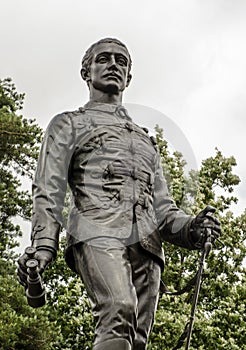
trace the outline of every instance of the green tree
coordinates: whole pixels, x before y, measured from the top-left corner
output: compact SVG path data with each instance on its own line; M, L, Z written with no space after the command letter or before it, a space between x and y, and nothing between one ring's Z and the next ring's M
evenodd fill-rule
M223 230L221 239L224 245L222 249L214 249L210 254L207 260L207 267L199 297L195 324L190 349L203 350L201 349L214 350L224 349L233 350L246 349L245 334L245 299L246 295L245 278L245 266L244 262L246 250L245 242L246 236L246 211L238 217L234 216L230 209L231 204L237 202L237 198L232 195L235 187L240 181L238 176L233 173L233 168L236 164L234 157L225 158L217 148L215 156L204 160L199 171L192 171L188 179L182 170L184 163L179 153L170 154L167 143L163 139L162 130L157 127L157 138L163 162L164 172L168 180L169 190L176 202L191 210L194 215L202 208L209 204L217 208L217 215L221 221ZM176 343L189 318L193 290L188 295L176 296L162 295L160 299L155 324L150 338L149 349L153 350L160 349L172 349ZM164 243L166 258L166 267L163 278L171 290L180 289L190 277L198 267L199 252L191 252L174 247L167 243Z
M30 179L35 165L42 133L41 128L32 120L27 120L17 113L23 107L24 94L18 94L14 85L10 79L0 80L0 176L1 180L0 185L0 350L22 349L29 350L50 350L53 336L52 327L48 320L48 310L42 310L34 311L27 304L24 294L24 290L17 281L15 261L16 257L14 249L18 244L18 238L22 233L19 225L15 224L13 220L17 217L30 220L31 204L30 193L21 189L21 180L24 176Z
M21 177L25 176L30 179L32 178L42 134L42 130L35 124L33 120L27 120L16 113L22 108L24 100L24 94L18 94L14 85L10 79L0 80L0 162L1 166L0 171L0 196L1 200L0 205L0 235L1 239L0 244L0 258L10 258L10 252L16 245L16 238L22 234L19 225L13 224L13 218L18 216L24 219L30 219L31 205L31 200L29 192L20 189L21 185Z
M52 323L56 323L57 330L60 332L58 337L51 348L51 350L88 350L92 348L92 346L94 335L94 323L88 298L83 284L78 276L69 269L65 262L63 254L65 247L65 237L62 237L60 244L61 248L58 253L56 260L45 272L44 277L47 293L47 304L46 306L49 311L49 321Z
M65 263L61 249L56 260L45 273L45 278L47 293L47 304L41 309L34 310L27 305L24 289L17 281L15 261L17 257L14 249L18 244L18 237L22 236L20 225L14 224L17 217L30 221L31 213L31 196L29 192L21 189L22 179L32 179L43 133L41 128L32 120L28 120L19 114L24 102L24 94L19 94L11 79L0 80L0 173L1 177L0 190L0 282L0 350L23 349L27 350L76 349L89 349L93 335L93 321L90 311L88 299L85 294L84 288L79 278L69 270ZM65 242L64 237L61 241L61 246L64 247Z
M22 177L31 178L36 162L42 131L34 121L27 120L18 114L23 104L24 94L18 94L11 79L0 81L0 147L1 177L0 192L1 200L0 207L1 211L0 262L0 350L20 349L31 350L65 350L92 349L94 326L88 299L83 285L79 278L69 270L64 261L63 253L65 238L61 238L61 247L56 260L44 273L47 295L47 303L42 309L34 310L27 305L24 290L17 282L14 263L15 257L13 249L16 245L18 236L22 234L19 226L13 223L13 219L17 216L30 220L31 196L20 188ZM190 171L189 178L184 173L185 162L180 152L170 152L167 142L163 138L162 130L157 127L156 134L164 169L170 193L179 207L191 214L197 214L199 210L208 204L215 206L223 228L222 240L224 245L221 249L214 249L209 256L199 299L191 345L191 349L202 350L226 349L231 350L246 349L244 336L245 324L245 266L243 262L245 254L246 211L236 218L230 210L231 204L238 201L232 192L240 180L233 172L236 162L233 157L225 158L218 149L214 156L204 160L199 171ZM161 295L155 321L148 348L152 350L172 349L181 334L189 317L192 295L192 291L188 295L176 296ZM190 252L165 243L166 267L162 278L171 290L180 289L197 269L200 252Z

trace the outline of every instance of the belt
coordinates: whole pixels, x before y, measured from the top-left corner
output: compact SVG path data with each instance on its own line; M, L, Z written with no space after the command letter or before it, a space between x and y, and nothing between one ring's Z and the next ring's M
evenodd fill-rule
M152 185L153 187L154 179L153 174L142 169L136 166L134 166L130 168L126 168L125 166L117 164L109 164L107 167L106 172L106 176L112 176L110 177L121 175L132 177L134 180L138 180L143 181L151 187Z

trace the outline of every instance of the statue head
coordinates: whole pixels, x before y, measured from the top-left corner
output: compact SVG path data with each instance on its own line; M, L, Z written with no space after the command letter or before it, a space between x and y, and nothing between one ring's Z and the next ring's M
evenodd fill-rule
M132 62L131 57L127 48L125 44L123 44L120 40L113 38L105 38L96 42L89 47L85 53L83 57L82 62L81 75L84 80L86 80L88 85L89 85L87 77L89 75L92 62L94 56L93 56L100 46L104 45L105 44L110 44L117 45L122 49L123 48L128 59L128 74L127 72L129 79L128 78L129 82L131 78L130 72L132 64Z

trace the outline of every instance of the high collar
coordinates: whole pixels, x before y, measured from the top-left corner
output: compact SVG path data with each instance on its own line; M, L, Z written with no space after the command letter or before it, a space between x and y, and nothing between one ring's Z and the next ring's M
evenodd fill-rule
M93 101L90 101L84 105L84 108L87 109L96 109L102 111L109 112L113 112L113 114L120 105L108 103L97 102Z
M131 120L131 119L126 108L120 104L103 103L101 102L90 101L84 105L84 109L86 109L99 110L104 112L115 113L119 116L125 119Z

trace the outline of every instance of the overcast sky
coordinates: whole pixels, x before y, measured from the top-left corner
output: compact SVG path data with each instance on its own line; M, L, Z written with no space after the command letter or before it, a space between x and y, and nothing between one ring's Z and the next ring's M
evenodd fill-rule
M173 144L178 147L177 137L190 153L190 158L199 165L202 160L215 154L215 147L219 148L225 156L235 155L238 165L235 170L242 180L236 193L239 198L239 205L233 209L240 214L246 206L246 164L245 160L246 138L245 132L246 118L246 0L126 0L122 1L104 0L0 0L0 78L11 77L20 92L26 92L24 116L28 118L35 118L44 129L55 114L67 110L72 110L86 103L88 99L87 87L79 75L81 57L90 44L104 37L115 37L123 41L128 47L133 60L132 81L125 94L124 101L135 115L131 115L136 122L146 124L153 129L156 123L162 127Z

